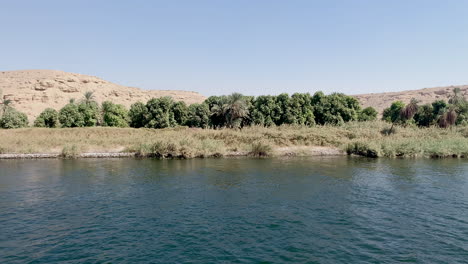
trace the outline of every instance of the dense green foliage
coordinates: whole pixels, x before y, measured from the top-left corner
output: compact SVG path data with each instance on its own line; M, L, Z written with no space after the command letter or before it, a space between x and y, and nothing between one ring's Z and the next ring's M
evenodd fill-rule
M407 105L400 101L396 101L388 108L384 110L382 119L391 123L403 125L414 124L421 127L437 126L445 128L455 125L468 125L468 102L460 93L460 89L455 88L452 95L449 100L448 103L442 100L437 100L430 104L418 105L418 102L414 99Z
M66 105L59 111L59 120L62 127L83 127L85 123L84 118L79 109L78 105L74 103L70 103Z
M122 105L120 104L115 104L109 101L106 101L102 103L102 125L104 126L115 127L127 127L129 126L128 121L129 118L127 109Z
M193 104L188 107L188 115L185 124L186 125L190 127L193 127L208 128L210 124L210 112L209 108L207 104Z
M373 108L371 107L366 107L368 108L364 108L359 114L358 117L358 121L373 121L377 119L378 112Z
M28 120L27 115L18 111L11 107L8 106L3 109L1 118L0 119L0 127L3 128L8 129L19 128L28 126Z
M93 101L89 102L82 102L78 105L78 109L82 117L84 122L83 126L88 127L92 127L98 125L99 125L99 121L100 115L99 110L99 106L96 102Z
M41 127L54 128L59 126L59 114L56 110L51 108L47 108L38 116L34 123L35 128L36 127Z
M129 113L130 125L132 127L137 128L145 127L148 114L148 109L147 109L145 104L141 102L138 102L131 105Z
M139 102L132 104L128 112L123 105L115 104L111 102L103 102L100 107L95 100L92 92L87 92L82 100L78 101L72 100L58 112L52 109L47 109L35 120L35 126L42 127L82 127L99 126L163 128L182 126L205 128L241 128L253 125L266 126L297 125L312 126L316 124L323 125L327 124L334 125L341 125L346 122L355 121L367 121L374 120L377 114L376 110L372 108L361 109L357 100L353 97L338 93L327 95L321 92L316 92L313 96L307 93L296 93L291 96L285 93L275 96L270 95L254 97L236 93L226 96L211 96L202 103L188 106L183 102L176 102L170 97L154 98L145 103Z

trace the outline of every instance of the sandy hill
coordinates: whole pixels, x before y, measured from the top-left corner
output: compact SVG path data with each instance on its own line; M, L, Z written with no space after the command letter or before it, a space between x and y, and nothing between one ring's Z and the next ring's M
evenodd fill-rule
M34 120L41 111L48 107L59 109L69 102L73 98L77 100L82 99L85 92L90 91L94 92L95 100L100 103L106 100L125 105L128 109L131 104L140 101L145 102L151 98L156 97L169 96L178 101L183 101L188 104L204 102L205 97L195 92L170 90L143 90L138 88L123 86L106 81L96 77L85 75L53 70L22 70L20 71L8 71L0 72L0 99L12 99L12 105L18 110L27 114L30 121Z
M380 114L386 108L390 106L392 102L400 100L407 104L413 98L414 98L420 101L420 104L431 103L437 100L443 100L448 101L449 97L453 94L453 89L457 87L461 89L461 94L466 98L468 98L468 85L462 85L458 86L449 86L443 87L427 88L416 90L412 90L397 92L377 93L354 95L361 103L365 107L369 106L374 107Z
M90 91L94 92L95 100L100 103L106 100L125 105L128 109L131 104L138 101L145 102L151 98L156 97L169 96L178 101L183 101L188 104L204 102L205 97L199 93L186 91L166 90L144 90L133 87L128 87L112 83L93 76L65 72L53 70L22 70L20 71L8 71L0 72L0 99L10 99L15 108L27 114L30 121L34 120L41 111L48 107L59 109L69 102L72 98L78 100L82 99L85 92ZM447 100L455 87L460 87L462 95L468 98L468 85L461 86L449 86L397 92L379 93L354 95L364 107L371 106L377 109L380 113L393 102L399 100L408 103L413 97L424 103L428 103L438 100Z

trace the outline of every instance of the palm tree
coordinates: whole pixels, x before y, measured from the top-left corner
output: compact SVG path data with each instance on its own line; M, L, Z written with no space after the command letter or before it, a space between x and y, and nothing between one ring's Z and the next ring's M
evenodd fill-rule
M10 106L12 102L12 100L8 99L4 99L2 103L3 105L1 109L2 114L2 116L4 112L5 114L5 112Z
M455 107L452 106L442 114L441 115L439 118L438 122L439 126L443 128L447 128L453 126L456 122L458 116L456 111Z
M88 91L86 93L85 91L83 102L88 105L92 103L90 102L94 102L94 97L95 99L94 92Z
M232 93L228 98L227 103L223 107L223 112L226 118L227 123L228 127L233 128L237 128L240 126L242 119L248 116L249 112L247 103L243 95L239 93Z
M459 105L465 101L464 95L463 97L461 94L461 89L458 87L457 87L453 89L453 95L451 95L449 100L449 104L458 105Z
M418 110L418 105L419 101L414 98L412 98L409 104L401 110L400 115L402 120L408 120L412 119Z

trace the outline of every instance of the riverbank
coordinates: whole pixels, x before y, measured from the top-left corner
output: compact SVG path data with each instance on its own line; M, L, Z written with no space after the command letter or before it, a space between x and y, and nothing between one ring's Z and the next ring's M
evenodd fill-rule
M327 126L305 127L301 126L261 127L249 127L241 130L223 129L218 130L181 127L168 129L144 129L93 127L89 128L61 128L57 129L37 128L29 128L6 130L0 130L0 155L12 157L24 158L31 154L39 155L51 155L55 157L74 158L88 155L98 157L122 155L145 157L170 158L218 157L229 156L300 156L352 154L373 157L468 157L468 127L455 127L451 129L406 127L397 127L394 132L388 135L390 124L379 121L348 123L342 126Z

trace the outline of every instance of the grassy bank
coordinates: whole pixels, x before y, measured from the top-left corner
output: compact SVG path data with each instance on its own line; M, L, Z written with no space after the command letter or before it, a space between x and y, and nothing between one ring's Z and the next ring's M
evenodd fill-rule
M308 151L315 146L335 148L345 151L349 154L353 154L376 157L468 157L468 127L455 127L451 129L405 127L397 127L394 133L388 135L384 132L389 129L390 124L378 121L372 122L348 123L342 126L318 126L314 127L294 126L284 126L267 128L261 127L249 127L241 130L223 129L219 130L205 129L194 129L182 127L167 129L145 129L96 127L90 128L62 128L58 129L36 128L28 128L8 130L0 130L0 153L61 153L67 157L73 157L85 152L134 152L141 156L151 156L163 158L179 157L184 158L235 155L267 156L272 155L308 155Z

